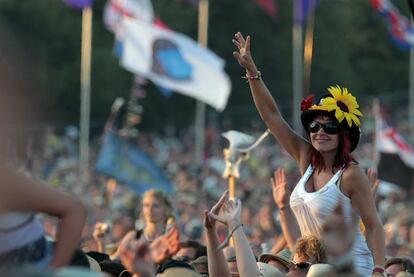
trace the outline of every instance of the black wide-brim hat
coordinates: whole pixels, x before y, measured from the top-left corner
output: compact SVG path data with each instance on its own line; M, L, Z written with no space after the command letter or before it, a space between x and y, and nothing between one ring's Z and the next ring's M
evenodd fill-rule
M317 116L326 116L330 117L338 122L335 116L335 111L331 111L329 112L324 110L312 109L307 109L302 111L301 115L301 119L302 125L305 130L309 135L309 126L312 120ZM347 129L350 142L351 146L350 148L350 152L354 151L358 144L361 136L361 131L359 127L354 124L350 128L345 119L339 123L341 127ZM332 95L322 95L317 102L312 104L318 105L324 97L329 97Z

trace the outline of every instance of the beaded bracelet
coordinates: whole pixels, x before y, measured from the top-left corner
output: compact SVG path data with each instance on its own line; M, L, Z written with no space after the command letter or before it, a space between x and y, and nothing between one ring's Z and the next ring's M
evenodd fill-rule
M261 80L262 75L260 71L257 71L256 75L252 76L249 76L246 71L246 75L241 77L242 79L246 79L246 83L248 83L250 79L251 80Z
M378 273L384 276L385 276L385 271L384 267L377 265L375 265L373 270L372 273L373 274Z

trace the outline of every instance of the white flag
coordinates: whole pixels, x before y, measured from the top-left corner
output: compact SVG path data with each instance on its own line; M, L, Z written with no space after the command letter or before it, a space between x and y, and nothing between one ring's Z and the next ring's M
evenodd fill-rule
M224 61L213 52L200 46L192 39L182 34L173 31L162 29L150 24L130 18L124 18L122 26L123 38L123 48L122 52L121 65L128 70L134 73L149 79L157 85L167 88L191 97L208 104L221 112L226 106L231 88L231 82L224 70Z
M124 17L128 17L144 21L150 23L154 21L154 12L152 4L150 0L108 0L105 6L103 19L106 26L109 30L117 35L121 27L122 20Z

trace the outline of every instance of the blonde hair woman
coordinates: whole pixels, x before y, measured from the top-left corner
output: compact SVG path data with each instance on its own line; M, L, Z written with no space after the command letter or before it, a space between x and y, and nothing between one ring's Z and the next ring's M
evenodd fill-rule
M164 234L166 231L167 224L171 223L173 219L173 208L171 202L167 196L163 191L155 189L151 189L144 193L141 201L141 216L143 224L142 229L136 231L141 233L146 240L150 242L156 238Z

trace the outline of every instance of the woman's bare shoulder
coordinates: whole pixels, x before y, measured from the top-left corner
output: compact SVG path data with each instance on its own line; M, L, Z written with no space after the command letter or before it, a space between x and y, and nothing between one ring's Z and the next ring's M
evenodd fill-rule
M344 171L342 177L342 185L341 185L344 190L350 193L351 193L355 190L362 191L364 191L364 187L369 189L369 181L363 169L357 164L350 164Z

